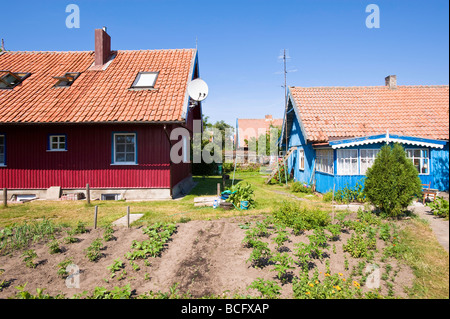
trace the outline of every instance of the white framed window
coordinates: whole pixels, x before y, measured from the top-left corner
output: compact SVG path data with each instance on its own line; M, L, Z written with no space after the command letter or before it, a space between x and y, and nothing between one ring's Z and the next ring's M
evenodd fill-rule
M379 151L378 149L361 149L360 152L360 175L365 175L367 171L367 169L371 167L373 164Z
M137 164L137 154L136 137L136 133L113 133L113 164L128 165L133 165Z
M298 159L299 165L299 170L304 170L305 166L305 161L304 150L300 150L298 151L298 155L299 161Z
M429 173L429 150L427 149L407 149L406 152L407 158L409 158L413 163L417 170L418 170L419 174L428 175Z
M139 72L135 79L134 83L132 84L132 88L139 88L143 89L154 88L159 72Z
M316 169L317 171L326 173L330 174L334 174L334 159L333 150L331 149L326 149L322 150L316 150Z
M0 135L0 166L5 166L6 164L6 139L5 135Z
M67 150L67 146L66 141L67 140L66 135L62 135L49 135L49 139L48 148L49 151L65 151Z
M337 151L337 174L340 175L358 175L358 150L356 149L340 149L338 150Z

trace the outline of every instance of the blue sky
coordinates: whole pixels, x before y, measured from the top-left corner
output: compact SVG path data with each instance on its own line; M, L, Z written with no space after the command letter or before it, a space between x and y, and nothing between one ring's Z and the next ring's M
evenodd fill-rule
M266 113L282 118L284 99L282 61L278 57L283 49L287 49L290 57L288 64L288 86L349 86L384 85L384 77L391 74L397 75L399 85L425 85L448 84L449 74L449 1L379 0L364 1L350 0L284 0L226 0L149 0L56 0L52 1L3 1L1 8L2 22L0 29L0 38L4 38L6 50L94 50L94 29L106 26L112 38L112 49L152 49L195 48L197 37L201 77L209 84L210 94L203 104L203 111L212 122L223 120L234 126L236 118L262 118ZM67 4L76 3L80 9L80 29L68 29L65 24ZM366 5L376 3L380 10L380 29L366 28Z

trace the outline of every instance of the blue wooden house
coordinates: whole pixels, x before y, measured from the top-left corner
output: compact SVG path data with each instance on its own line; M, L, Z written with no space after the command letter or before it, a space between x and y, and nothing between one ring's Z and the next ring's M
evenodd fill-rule
M418 171L423 184L431 183L431 188L444 191L449 189L449 86L397 86L396 76L387 76L385 86L355 87L290 87L288 93L288 102L283 130L287 124L288 149L295 149L288 160L288 170L295 180L314 185L316 190L322 193L347 187L353 188L358 183L364 184L366 170L372 165L381 147L387 143L400 143L405 149L407 157L411 159ZM281 141L286 142L283 135Z

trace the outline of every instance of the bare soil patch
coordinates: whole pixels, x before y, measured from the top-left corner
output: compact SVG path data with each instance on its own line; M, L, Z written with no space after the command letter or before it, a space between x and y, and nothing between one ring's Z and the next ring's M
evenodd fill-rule
M9 256L0 256L0 269L4 269L4 273L0 276L0 281L5 280L9 283L0 293L0 298L8 298L18 291L13 287L27 283L26 289L34 294L36 288L45 288L50 295L65 294L66 298L85 291L93 291L95 287L101 286L110 289L116 286L122 287L129 283L135 294L141 294L151 291L167 292L176 282L181 293L189 293L195 298L211 295L215 296L225 294L230 297L235 293L258 296L258 291L245 289L256 279L275 280L282 287L281 298L293 298L291 281L283 284L276 278L276 272L272 271L273 265L269 263L261 269L252 268L248 260L252 250L243 246L242 241L245 235L245 230L238 226L244 223L263 219L263 216L247 216L209 221L193 221L178 224L177 230L159 257L148 258L149 264L140 259L133 262L139 265L139 270L134 269L124 255L130 251L133 240L142 241L148 239L140 227L128 229L123 227L114 227L116 240L105 242L101 258L96 262L91 262L86 258L84 250L97 238L103 236L103 230L99 229L75 236L81 240L77 243L63 245L63 252L58 254L50 254L46 243L35 244L30 248L36 250L38 266L34 269L27 268L22 260L21 253L17 251ZM332 273L342 272L347 277L360 260L349 257L349 269L345 271L343 246L351 234L343 232L338 240L334 242L329 241L329 245L326 258L322 261L314 260L312 265L322 272L326 271L325 260L329 260ZM407 297L403 287L411 287L414 277L410 268L393 260L388 261L392 268L391 273L396 272L394 290L397 297ZM58 263L71 256L74 262L80 269L80 288L67 288L65 281L57 276ZM281 249L292 254L295 243L308 241L306 236L312 232L295 235L290 230L289 241ZM115 259L124 261L126 274L120 281L118 276L112 278L108 266L112 265ZM265 238L272 252L276 250L272 235ZM384 283L381 288L381 294L387 295L387 288ZM381 254L383 242L379 239L377 249ZM384 272L385 263L379 262L380 272ZM297 276L301 267L296 267L292 274ZM59 239L65 236L61 233Z

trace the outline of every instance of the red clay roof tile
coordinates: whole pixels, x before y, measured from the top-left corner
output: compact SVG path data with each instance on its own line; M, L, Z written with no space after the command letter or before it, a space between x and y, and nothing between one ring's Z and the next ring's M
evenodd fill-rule
M95 53L90 51L70 52L5 52L0 55L0 70L9 70L13 72L31 72L30 76L13 89L0 89L0 123L67 123L90 122L125 122L140 121L144 122L173 121L182 121L186 90L196 52L194 49L179 49L175 50L155 50L115 51L116 55L105 71L91 71ZM137 75L140 71L160 71L154 90L129 90ZM54 88L56 81L52 76L61 76L67 72L82 72L70 87Z
M290 87L290 93L297 107L298 114L301 120L309 141L316 142L326 142L331 139L383 134L388 130L390 134L394 134L434 139L449 140L449 85L440 86L397 86L397 89L390 89L386 86L360 87L314 87L310 88L296 87Z

